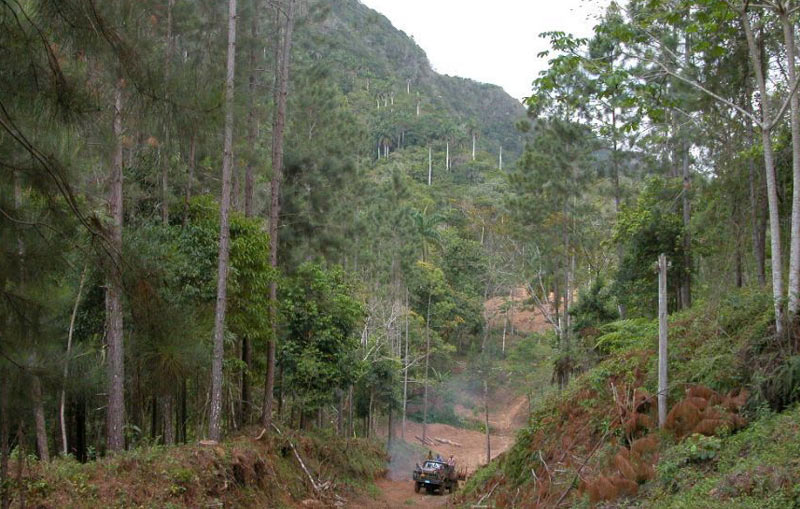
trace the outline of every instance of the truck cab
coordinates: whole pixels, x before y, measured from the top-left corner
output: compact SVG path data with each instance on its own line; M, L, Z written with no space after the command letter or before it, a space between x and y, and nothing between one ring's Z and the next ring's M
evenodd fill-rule
M419 492L424 486L428 493L433 493L438 492L443 494L446 488L451 494L458 487L458 476L454 466L443 461L433 460L426 460L421 467L416 468L413 474L413 478L415 485L415 492Z

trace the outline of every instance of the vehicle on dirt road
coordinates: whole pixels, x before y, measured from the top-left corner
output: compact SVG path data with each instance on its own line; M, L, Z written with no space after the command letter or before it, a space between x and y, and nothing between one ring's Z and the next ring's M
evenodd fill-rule
M417 493L424 487L429 494L436 493L443 494L445 490L451 493L457 489L459 478L464 478L456 470L454 466L443 461L433 460L426 460L421 467L416 468L413 474L413 478L415 485L414 489Z

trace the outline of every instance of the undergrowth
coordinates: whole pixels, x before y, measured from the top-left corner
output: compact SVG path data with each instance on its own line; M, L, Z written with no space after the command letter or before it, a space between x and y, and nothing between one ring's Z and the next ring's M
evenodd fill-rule
M724 297L721 301L701 303L689 310L671 315L669 322L669 404L672 409L685 399L705 404L693 391L708 391L709 412L737 424L703 430L708 436L657 430L655 404L658 328L656 320L622 320L598 327L589 346L594 365L571 381L565 390L541 400L534 409L529 425L518 433L514 447L474 474L458 501L467 505L483 497L489 507L551 507L558 503L590 507L609 492L617 499L603 507L800 507L800 421L800 411L793 406L800 398L800 360L795 345L781 343L772 334L773 311L770 295L745 290ZM657 447L649 467L633 449L648 445ZM743 404L728 414L719 405L730 405L736 400ZM636 471L619 477L632 464Z
M70 458L58 458L49 463L41 463L30 457L24 462L21 476L12 476L10 489L17 504L24 498L27 507L53 508L140 507L294 507L297 502L314 496L313 488L291 449L291 442L317 481L331 483L322 498L340 492L347 496L353 492L367 490L371 482L385 472L387 457L382 445L363 439L344 439L328 433L262 437L261 441L248 436L236 437L217 445L192 444L173 447L154 446L138 448L92 462L82 464ZM11 471L16 473L16 465L12 465Z

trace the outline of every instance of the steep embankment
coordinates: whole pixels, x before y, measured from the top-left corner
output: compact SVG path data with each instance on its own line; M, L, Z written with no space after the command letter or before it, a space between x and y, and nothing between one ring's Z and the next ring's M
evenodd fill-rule
M551 507L600 502L624 507L786 507L797 502L800 473L796 459L800 414L794 409L774 415L798 399L800 367L795 346L771 337L771 300L763 294L735 293L716 303L708 303L670 318L670 413L665 432L657 432L655 406L657 325L649 320L629 320L608 324L584 339L602 359L596 366L573 381L567 390L544 401L534 410L530 425L519 433L516 443L507 453L471 478L463 501L482 499L497 506Z
M144 447L84 464L68 458L59 458L50 463L11 463L16 499L11 506L47 508L146 507L240 507L244 508L325 507L335 504L341 505L355 497L384 472L386 456L379 444L359 439L346 440L330 435L303 435L271 436L264 434L260 439L246 436L231 439L219 444L192 444L174 447ZM294 447L310 473L305 473L294 452ZM318 489L312 487L308 474L313 477Z

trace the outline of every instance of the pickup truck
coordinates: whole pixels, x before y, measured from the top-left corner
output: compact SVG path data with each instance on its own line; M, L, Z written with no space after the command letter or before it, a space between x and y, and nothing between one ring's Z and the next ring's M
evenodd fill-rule
M446 488L451 494L458 486L458 481L459 477L453 465L450 465L443 461L431 460L426 460L420 468L419 466L414 470L413 477L415 485L415 492L419 492L424 487L429 494L437 492L443 494Z

